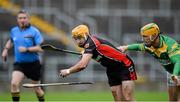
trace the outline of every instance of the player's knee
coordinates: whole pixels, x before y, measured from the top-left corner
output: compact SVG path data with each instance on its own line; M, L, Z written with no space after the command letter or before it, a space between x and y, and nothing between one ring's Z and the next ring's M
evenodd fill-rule
M130 95L126 95L128 94L124 95L124 100L128 101L132 101L133 99L134 98Z
M19 87L19 83L15 82L11 82L11 87L14 88L18 88Z
M123 94L126 101L132 101L133 99L133 92L129 90L125 90L127 91L123 91Z

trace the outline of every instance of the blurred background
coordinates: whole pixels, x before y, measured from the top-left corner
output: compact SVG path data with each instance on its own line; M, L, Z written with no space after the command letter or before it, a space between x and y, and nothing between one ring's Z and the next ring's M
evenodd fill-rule
M87 24L90 28L91 34L95 34L109 41L116 46L124 45L129 44L136 42L141 42L141 39L139 35L139 29L144 25L151 22L155 22L159 25L161 32L170 36L179 41L180 37L180 0L0 0L0 52L2 53L3 48L10 35L9 32L12 27L16 25L16 13L21 9L25 9L30 13L31 17L31 24L37 27L41 31L46 43L52 44L60 48L65 49L76 51L80 50L75 46L71 37L71 32L72 28L79 24ZM63 68L67 68L76 63L80 58L79 56L60 52L45 51L44 53L41 53L41 61L43 65L43 75L42 82L45 83L60 82L83 81L91 81L96 83L92 86L71 86L49 87L44 89L47 91L58 91L62 90L87 91L93 90L98 91L110 90L107 83L107 79L104 68L94 61L92 61L86 69L80 72L64 78L59 77L59 70ZM166 83L166 74L165 70L161 67L159 63L146 53L136 52L127 52L134 61L135 63L138 76L138 80L136 82L136 90L141 91L153 91L166 92L167 88ZM11 48L9 55L7 63L3 63L1 58L0 61L0 93L9 92L10 88L9 83L10 83L12 68L13 70L13 51ZM24 82L29 82L29 80L25 80Z

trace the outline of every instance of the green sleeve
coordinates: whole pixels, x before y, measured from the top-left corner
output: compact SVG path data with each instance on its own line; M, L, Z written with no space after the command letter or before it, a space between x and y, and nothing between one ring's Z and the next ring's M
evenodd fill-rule
M178 55L175 55L170 58L171 60L174 64L173 76L174 75L175 75L179 76L180 74L180 54L176 54Z
M128 45L127 50L142 51L144 51L144 44L130 44L132 45Z

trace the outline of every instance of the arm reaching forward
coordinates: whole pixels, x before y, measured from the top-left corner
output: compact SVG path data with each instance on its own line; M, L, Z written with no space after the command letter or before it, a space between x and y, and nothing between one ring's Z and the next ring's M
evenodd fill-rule
M60 70L60 76L65 77L72 73L75 73L80 71L86 68L88 64L92 57L92 54L83 54L81 59L78 63L71 67L67 69Z

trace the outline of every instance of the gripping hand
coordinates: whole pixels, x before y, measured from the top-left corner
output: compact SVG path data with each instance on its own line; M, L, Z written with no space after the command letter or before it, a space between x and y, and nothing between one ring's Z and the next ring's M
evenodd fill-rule
M60 70L60 74L59 75L63 77L65 77L70 74L70 70L68 69L62 69L64 70Z
M180 78L179 80L178 76L172 75L171 78L173 80L177 86L180 86Z

